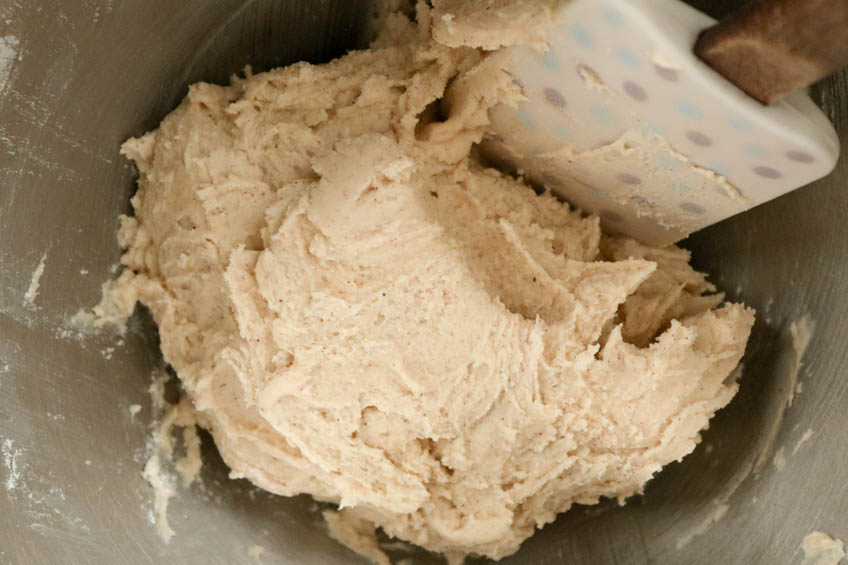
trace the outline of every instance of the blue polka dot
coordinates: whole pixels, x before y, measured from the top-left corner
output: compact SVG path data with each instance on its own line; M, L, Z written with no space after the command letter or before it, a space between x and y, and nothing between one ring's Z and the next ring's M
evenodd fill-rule
M657 123L651 123L647 125L648 131L653 134L660 136L665 136L665 129Z
M699 119L702 117L702 113L700 109L692 104L686 101L682 101L678 103L677 108L678 112L684 116L691 119Z
M615 120L611 113L604 107L597 106L593 107L591 111L596 120L604 124L608 125L613 124Z
M718 163L708 163L704 166L710 170L714 172L723 176L729 175L730 171L729 167L725 165Z
M555 133L560 138L566 139L570 138L572 133L570 128L566 126L561 126L556 128Z
M550 70L554 71L558 70L560 66L559 62L555 56L550 52L545 52L541 57L541 62L543 66Z
M526 128L532 130L537 128L535 119L524 110L518 110L514 113L518 119Z
M760 146L756 145L744 145L742 148L745 153L750 156L756 158L764 158L768 156L768 151L764 148Z
M614 28L618 28L621 26L622 22L621 16L615 11L608 7L605 7L602 11L602 16L605 22L610 26Z
M734 117L732 117L727 120L727 125L732 129L736 131L742 132L746 132L750 130L750 126L746 121Z
M677 169L680 165L680 161L672 156L667 154L660 154L657 159L658 164L665 169L669 170L673 170Z
M676 181L671 184L673 189L681 193L687 193L691 191L692 187L687 183L680 181Z
M639 68L639 61L635 54L628 48L623 46L619 46L616 50L616 54L620 61L626 66L632 68Z
M585 47L590 48L594 47L594 40L592 36L586 29L578 25L576 25L571 28L572 35L577 42L581 45Z

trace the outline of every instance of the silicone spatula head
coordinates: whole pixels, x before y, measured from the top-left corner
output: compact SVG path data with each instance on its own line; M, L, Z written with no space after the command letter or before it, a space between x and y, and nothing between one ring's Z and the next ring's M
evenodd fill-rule
M715 25L716 21L677 0L574 0L559 10L545 52L516 46L503 53L507 68L527 98L515 107L500 105L491 112L493 133L482 146L494 162L522 173L586 211L599 215L606 230L660 245L672 243L693 232L819 179L833 170L839 153L838 139L828 119L803 92L796 92L767 107L733 84L692 52L701 32Z

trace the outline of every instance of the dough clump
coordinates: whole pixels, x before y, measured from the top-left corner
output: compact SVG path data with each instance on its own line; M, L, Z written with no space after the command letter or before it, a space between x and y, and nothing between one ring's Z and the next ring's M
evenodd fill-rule
M459 41L452 47L431 39L433 10L420 5L415 22L395 13L373 47L319 66L301 63L218 86L198 83L158 129L123 145L141 173L132 217L123 217L120 234L125 270L115 288L123 304L145 303L158 323L164 356L177 372L203 426L209 430L233 474L281 496L305 493L343 508L329 517L333 532L377 562L386 561L374 538L374 529L457 558L473 553L498 559L515 552L524 539L576 503L595 504L601 496L624 499L638 492L662 466L691 453L713 414L732 400L738 384L726 380L742 358L754 312L728 303L688 263L688 252L674 247L659 249L602 234L598 221L471 158L473 146L485 135L489 107L517 100L521 91L497 65L497 56Z

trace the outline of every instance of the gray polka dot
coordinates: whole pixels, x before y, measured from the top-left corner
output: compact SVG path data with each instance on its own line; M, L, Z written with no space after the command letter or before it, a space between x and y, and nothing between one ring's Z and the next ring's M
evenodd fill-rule
M566 101L563 95L557 90L550 87L546 87L543 92L546 99L551 104L560 108L564 108L566 105Z
M694 144L699 146L706 147L712 146L713 143L710 137L701 132L697 131L688 131L685 136Z
M563 184L562 180L558 177L552 174L548 173L543 173L541 177L542 184L549 189L558 188L562 188Z
M672 69L660 66L661 65L655 65L655 70L660 77L665 80L671 82L677 82L679 78L679 74L677 70Z
M636 176L629 173L619 173L616 178L621 182L625 184L633 186L639 186L642 182L640 178Z
M706 210L701 206L697 204L691 202L687 202L680 205L680 208L686 212L696 215L702 215L706 213Z
M636 101L643 102L647 100L648 96L645 90L639 85L631 81L627 81L623 84L623 88L626 94Z
M601 213L601 218L611 222L615 222L618 223L623 221L623 217L615 211L610 210L606 210Z
M791 160L800 163L808 164L814 162L815 158L808 153L801 151L790 151L785 155Z
M755 174L761 177L768 179L778 179L782 177L781 173L773 168L763 166L759 166L754 169Z

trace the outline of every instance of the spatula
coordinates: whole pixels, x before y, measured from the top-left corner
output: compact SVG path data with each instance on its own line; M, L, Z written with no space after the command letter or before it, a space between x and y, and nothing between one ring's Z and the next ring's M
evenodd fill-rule
M527 98L516 107L498 105L491 113L494 134L484 141L483 150L497 165L517 171L588 212L598 214L605 229L659 245L673 243L695 231L815 181L831 172L839 156L839 143L832 124L802 89L848 62L848 0L772 0L755 2L717 25L715 20L677 0L574 0L559 10L544 53L520 46L507 50L507 68Z

